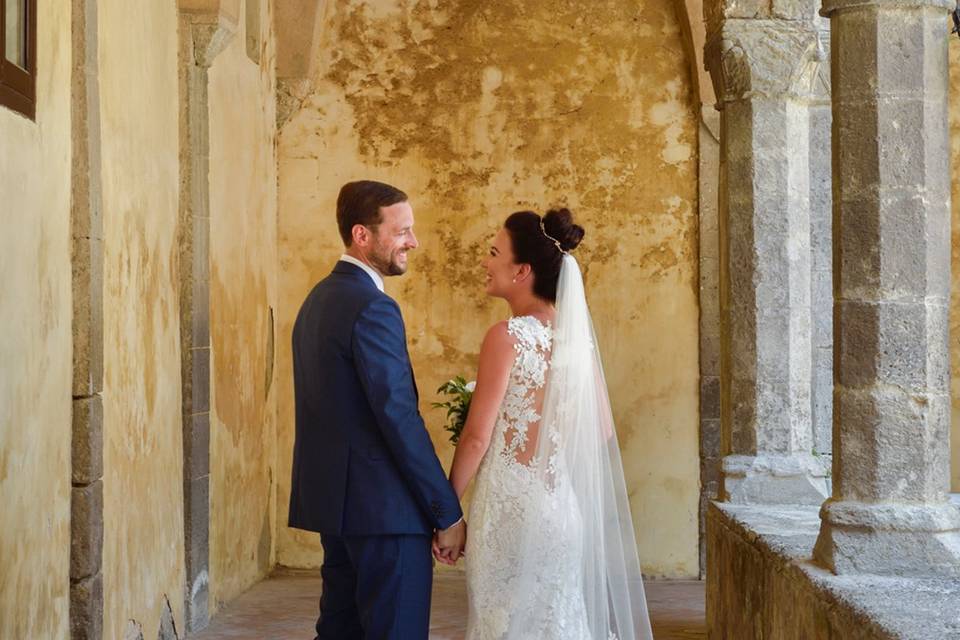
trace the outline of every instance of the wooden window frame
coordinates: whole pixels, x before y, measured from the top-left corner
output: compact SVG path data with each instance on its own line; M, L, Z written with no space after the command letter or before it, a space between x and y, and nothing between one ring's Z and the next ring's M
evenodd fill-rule
M36 111L37 7L37 0L24 0L26 15L26 66L26 71L6 59L6 2L16 2L20 0L0 0L0 106L6 107L34 120Z

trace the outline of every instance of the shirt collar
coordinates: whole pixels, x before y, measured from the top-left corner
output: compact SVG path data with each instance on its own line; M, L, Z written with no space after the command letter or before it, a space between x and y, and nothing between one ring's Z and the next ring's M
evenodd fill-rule
M382 278L379 273L363 262L347 254L342 254L340 260L357 266L364 270L370 277L381 292L384 292L384 283Z

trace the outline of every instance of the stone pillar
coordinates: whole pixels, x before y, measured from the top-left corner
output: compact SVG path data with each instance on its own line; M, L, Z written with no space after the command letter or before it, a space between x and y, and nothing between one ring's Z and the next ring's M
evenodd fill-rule
M829 468L832 449L833 415L833 278L831 141L831 97L829 63L830 32L828 22L822 18L818 35L822 52L816 71L810 73L812 101L809 108L810 125L809 129L811 246L812 358L812 404L813 450L815 455L823 456L824 466Z
M181 268L180 301L183 448L184 452L184 489L186 593L186 631L192 633L202 630L209 624L209 507L210 371L209 284L210 277L209 254L209 190L208 71L215 57L224 49L236 32L235 23L222 19L214 5L213 10L197 12L182 10L180 16L180 96L181 180L179 234L178 242Z
M779 2L763 6L729 0L709 9L707 57L721 112L720 243L721 279L721 409L723 461L721 498L732 502L820 504L827 495L827 465L813 453L812 404L813 354L811 219L811 159L819 157L810 145L830 133L812 135L811 126L824 126L823 121L810 118L826 63L815 0Z
M706 575L706 517L709 503L719 498L721 466L720 375L719 250L718 202L720 138L719 134L720 114L711 106L702 106L699 127L699 276L700 316L699 320L700 396L700 536L699 543L701 580Z
M70 585L69 610L71 640L99 640L103 634L103 585L102 562L103 532L103 419L102 402L103 380L103 246L98 65L97 0L73 0L71 5L73 66L71 82L72 162L71 189L72 281L73 312L72 323L73 342Z
M834 470L833 497L823 505L815 558L836 573L960 576L960 511L948 503L950 406L948 332L950 261L950 191L947 114L948 66L948 12L954 0L826 0L822 12L831 19L833 65L835 284L836 328Z

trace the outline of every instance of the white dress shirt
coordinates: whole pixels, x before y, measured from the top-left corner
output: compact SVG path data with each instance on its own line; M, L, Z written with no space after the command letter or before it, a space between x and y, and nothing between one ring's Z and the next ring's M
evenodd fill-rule
M347 254L342 254L340 260L357 266L364 270L371 278L378 289L382 292L384 291L384 283L382 278L379 273L363 262Z

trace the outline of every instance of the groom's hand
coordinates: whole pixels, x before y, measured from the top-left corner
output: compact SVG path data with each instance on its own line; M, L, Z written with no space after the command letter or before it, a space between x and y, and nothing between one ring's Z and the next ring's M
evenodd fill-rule
M466 533L467 529L466 522L462 520L445 530L436 531L433 548L435 558L440 562L450 565L455 565L463 553L466 541Z

